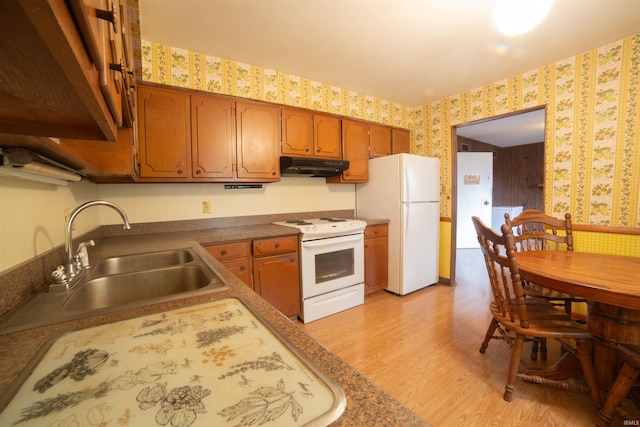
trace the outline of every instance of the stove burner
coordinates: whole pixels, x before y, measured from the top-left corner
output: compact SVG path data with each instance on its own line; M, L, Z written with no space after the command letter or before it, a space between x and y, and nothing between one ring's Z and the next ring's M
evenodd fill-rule
M304 220L286 220L288 221L284 221L289 224L302 225L310 225L313 224Z

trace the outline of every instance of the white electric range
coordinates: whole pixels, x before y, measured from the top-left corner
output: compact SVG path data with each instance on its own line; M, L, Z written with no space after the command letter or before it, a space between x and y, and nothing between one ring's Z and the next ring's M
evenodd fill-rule
M313 219L294 220L273 223L279 225L298 228L302 233L300 246L302 313L300 317L304 324L364 303L364 231L366 223L360 220L341 218L315 218Z

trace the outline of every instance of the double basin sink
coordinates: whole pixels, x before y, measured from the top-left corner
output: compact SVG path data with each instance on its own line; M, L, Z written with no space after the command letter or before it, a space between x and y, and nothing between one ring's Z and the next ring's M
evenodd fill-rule
M52 285L48 292L38 292L28 301L0 321L0 334L38 326L46 325L127 308L184 298L192 295L228 289L204 260L191 248L171 250L113 257L94 261L95 265L88 269L86 275L69 291L54 291Z

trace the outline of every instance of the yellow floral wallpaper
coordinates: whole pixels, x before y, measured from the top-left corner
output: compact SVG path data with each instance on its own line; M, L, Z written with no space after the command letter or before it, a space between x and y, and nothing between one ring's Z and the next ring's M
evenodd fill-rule
M398 104L382 100L363 94L280 72L156 43L142 40L141 46L142 64L142 80L156 83L241 97L321 111L408 129L410 128L411 109Z
M412 152L442 158L442 193L441 216L451 217L452 161L451 126L544 105L547 110L545 148L545 206L548 213L557 216L570 211L576 224L585 224L640 227L640 147L639 140L640 103L640 33L627 38L573 57L416 108L407 107L363 94L303 78L186 50L141 40L142 80L147 81L312 109L404 128L411 129Z
M640 189L640 110L639 103L640 79L640 34L622 40L546 66L417 108L412 112L413 152L442 158L443 199L442 216L450 216L451 168L452 150L450 126L539 106L546 106L545 171L545 204L547 213L558 216L571 211L575 223L601 225L640 227L639 193Z

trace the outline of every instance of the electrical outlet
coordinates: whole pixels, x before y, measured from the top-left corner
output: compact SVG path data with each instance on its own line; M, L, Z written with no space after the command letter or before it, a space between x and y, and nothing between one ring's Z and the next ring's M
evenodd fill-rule
M209 201L202 201L202 212L205 214L211 214L211 202Z
M69 219L69 218L71 214L71 209L67 208L65 208L64 211L64 215L65 225ZM71 229L74 230L75 230L75 222L74 222Z

